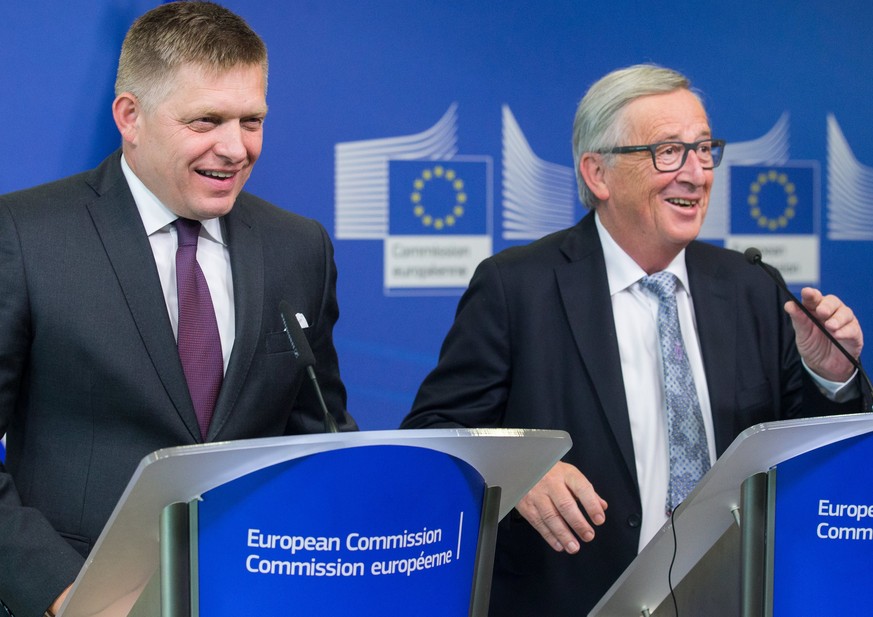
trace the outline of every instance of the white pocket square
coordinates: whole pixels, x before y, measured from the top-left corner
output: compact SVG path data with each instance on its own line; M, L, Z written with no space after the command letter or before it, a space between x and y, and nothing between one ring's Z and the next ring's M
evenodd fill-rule
M304 329L309 327L309 325L305 317L302 313L296 313L295 316L300 326L300 327Z

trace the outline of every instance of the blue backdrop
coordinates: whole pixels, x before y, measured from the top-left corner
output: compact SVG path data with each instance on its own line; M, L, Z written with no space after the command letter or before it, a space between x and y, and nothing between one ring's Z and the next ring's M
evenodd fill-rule
M845 299L873 332L873 293L869 284L873 215L873 124L868 119L873 87L869 34L873 29L873 8L864 0L788 2L664 3L561 1L319 1L232 0L225 4L243 15L268 43L271 69L264 151L247 188L281 206L321 220L335 239L341 313L336 336L351 411L364 429L394 428L409 408L419 383L433 365L469 271L483 255L570 224L581 216L572 173L570 130L576 104L592 81L614 68L640 62L656 62L685 72L704 95L716 136L729 141L725 162L718 172L704 237L732 245L754 243L797 284L810 281ZM0 115L4 121L0 193L26 187L90 168L120 144L110 114L117 51L131 21L157 2L112 0L68 0L3 6L0 22ZM396 161L419 161L410 167Z

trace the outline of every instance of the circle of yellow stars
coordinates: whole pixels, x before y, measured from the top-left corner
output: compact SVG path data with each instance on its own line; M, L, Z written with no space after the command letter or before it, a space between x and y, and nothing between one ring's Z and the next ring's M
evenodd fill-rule
M750 214L757 222L758 226L773 231L786 227L796 214L796 207L798 202L795 185L789 181L787 174L770 169L767 173L760 173L757 178L750 186L747 201L750 208ZM764 186L773 183L780 185L786 197L786 204L781 214L775 217L768 217L761 211L759 195Z
M431 168L424 169L419 177L414 180L413 185L414 189L410 196L415 216L419 218L425 227L441 230L447 227L451 227L465 214L465 206L468 198L464 188L464 181L457 177L457 173L453 170L440 165L436 165ZM436 216L428 212L423 201L423 195L426 191L428 183L437 181L448 182L455 193L455 203L449 212L443 216Z

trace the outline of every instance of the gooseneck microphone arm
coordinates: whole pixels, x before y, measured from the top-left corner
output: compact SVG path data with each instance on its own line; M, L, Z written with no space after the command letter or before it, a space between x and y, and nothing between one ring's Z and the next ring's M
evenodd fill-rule
M316 394L319 405L322 411L324 429L324 433L335 433L339 432L336 422L327 407L314 370L315 358L301 327L287 302L283 301L280 304L280 316L294 356L304 367Z
M866 372L860 363L826 328L817 317L813 315L789 289L776 269L762 260L762 252L753 246L745 250L744 255L749 264L760 266L777 285L801 310L810 320L850 362L864 381L869 391L873 391L873 386Z

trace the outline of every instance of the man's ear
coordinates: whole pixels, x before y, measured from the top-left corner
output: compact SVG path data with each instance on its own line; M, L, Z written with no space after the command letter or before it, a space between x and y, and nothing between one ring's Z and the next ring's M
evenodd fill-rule
M125 91L115 98L112 105L112 112L114 120L123 140L135 145L138 133L140 117L142 113L141 105L136 96Z
M600 202L606 201L609 197L609 191L606 181L606 167L603 160L603 155L597 153L587 152L582 154L579 164L581 176L589 189Z

